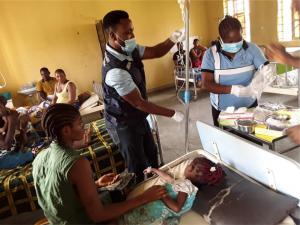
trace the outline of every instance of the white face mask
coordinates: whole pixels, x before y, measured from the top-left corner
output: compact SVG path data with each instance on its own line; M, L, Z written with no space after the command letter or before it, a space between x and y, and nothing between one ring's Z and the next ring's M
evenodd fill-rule
M129 54L131 54L136 47L137 46L135 38L132 38L127 40L123 40L116 34L120 40L124 42L125 44L125 46L120 45L122 50Z
M242 48L243 44L243 38L241 41L234 43L224 43L222 39L220 39L221 43L222 50L230 53L235 53L237 52Z

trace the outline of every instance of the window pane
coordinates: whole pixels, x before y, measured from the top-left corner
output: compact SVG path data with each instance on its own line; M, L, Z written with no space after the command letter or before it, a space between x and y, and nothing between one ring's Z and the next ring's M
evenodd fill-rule
M293 39L300 39L300 30L299 23L300 25L299 13L294 10L293 11L293 28L292 26L293 32Z
M248 41L250 41L250 26L249 7L249 0L223 0L224 10L224 15L230 15L237 18L241 23L243 30L243 38Z
M279 41L290 41L293 39L293 35L292 16L291 4L291 0L277 0L278 9L277 16L277 25L278 37Z

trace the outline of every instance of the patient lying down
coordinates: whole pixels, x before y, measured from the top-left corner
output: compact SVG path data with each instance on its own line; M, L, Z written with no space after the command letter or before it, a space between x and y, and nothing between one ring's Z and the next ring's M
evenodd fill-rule
M167 191L167 195L161 199L141 206L126 214L119 220L119 224L178 224L180 216L190 210L193 204L198 188L195 186L204 185L214 185L219 183L224 178L224 173L221 166L215 164L209 160L203 157L197 157L186 166L184 170L184 177L178 179L163 171L153 168L148 168L143 172L147 174L150 173L157 174L162 179Z

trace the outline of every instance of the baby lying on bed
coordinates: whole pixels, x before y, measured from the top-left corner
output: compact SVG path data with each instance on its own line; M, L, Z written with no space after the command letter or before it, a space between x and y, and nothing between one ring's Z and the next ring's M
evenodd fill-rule
M198 157L190 161L191 162L184 168L184 177L179 179L178 179L163 171L153 168L148 168L143 172L157 174L162 179L168 194L160 200L155 201L139 207L126 214L119 220L119 224L146 224L144 225L153 224L178 224L180 216L191 209L198 189L195 185L213 185L218 183L223 178L224 172L220 166L203 157Z

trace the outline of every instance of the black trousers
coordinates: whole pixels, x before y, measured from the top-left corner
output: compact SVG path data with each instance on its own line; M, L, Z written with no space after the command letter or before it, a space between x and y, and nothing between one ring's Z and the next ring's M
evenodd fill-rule
M212 106L212 114L214 126L218 126L217 127L219 126L218 120L219 114L222 112L216 109ZM252 104L252 105L247 108L252 108L257 106L258 105L257 100Z
M136 174L137 178L137 182L143 181L144 177L143 170L150 166L156 168L158 167L158 161L157 148L152 135L150 127L146 119L144 119L133 125L121 125L116 128L119 140L119 146L122 156L123 156L128 168L128 171Z

